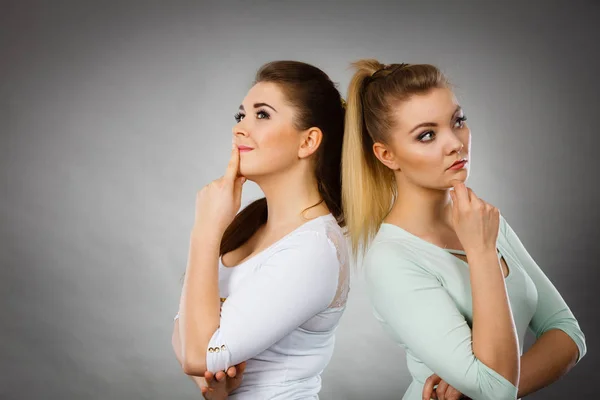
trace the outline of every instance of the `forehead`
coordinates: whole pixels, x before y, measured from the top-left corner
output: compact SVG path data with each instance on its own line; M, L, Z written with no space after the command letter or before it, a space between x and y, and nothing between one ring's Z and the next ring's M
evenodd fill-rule
M422 94L417 94L412 96L408 99L399 103L395 108L394 114L398 127L407 128L409 129L418 124L425 122L430 122L447 121L453 114L458 106L458 102L453 92L447 88L436 88Z
M252 87L248 92L244 100L244 104L248 104L250 106L254 103L260 102L272 104L282 104L285 100L284 95L279 85L271 82L259 82Z

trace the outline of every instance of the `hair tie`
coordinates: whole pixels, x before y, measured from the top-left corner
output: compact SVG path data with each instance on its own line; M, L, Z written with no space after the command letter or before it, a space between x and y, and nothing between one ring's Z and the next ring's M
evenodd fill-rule
M378 73L386 70L391 69L390 75L400 69L409 65L408 63L401 63L394 66L389 64L383 64L383 67L375 71L371 76L372 77Z

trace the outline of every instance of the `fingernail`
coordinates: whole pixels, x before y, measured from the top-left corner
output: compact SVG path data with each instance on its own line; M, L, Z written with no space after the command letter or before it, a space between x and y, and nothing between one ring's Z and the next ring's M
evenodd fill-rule
M243 177L241 179L241 183L245 183L246 179L247 178Z

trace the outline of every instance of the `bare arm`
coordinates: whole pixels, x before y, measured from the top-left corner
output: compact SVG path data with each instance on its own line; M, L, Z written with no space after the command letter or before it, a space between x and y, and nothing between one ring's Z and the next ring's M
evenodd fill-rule
M499 211L479 198L462 183L458 183L451 194L453 201L453 222L456 233L466 252L469 265L473 310L473 325L472 330L473 352L477 358L516 386L519 378L520 355L517 336L503 275L496 249L500 218Z
M518 398L524 397L537 391L553 383L568 373L576 363L579 356L579 351L574 341L563 331L555 329L544 333L521 358L520 374L518 390ZM433 374L427 380L424 386L423 394L424 398L429 398L435 393L439 399L442 392L445 400L450 400L463 398L460 392L443 380L437 375ZM437 389L433 388L437 384Z
M178 320L175 320L173 333L172 338L172 344L175 355L178 362L182 367L182 361L181 344L179 336L179 324ZM206 381L203 377L193 376L189 376L200 389L204 386L207 386Z
M549 385L557 380L570 371L577 362L579 352L575 343L567 334L560 330L550 330L542 335L533 345L521 358L521 375L519 383L519 398L535 392Z
M492 251L468 254L473 303L473 326L472 330L473 342L473 352L477 358L515 385L519 382L519 353L513 318L505 286L503 273L496 252Z
M179 332L183 370L187 375L203 376L207 368L206 354L210 340L219 327L220 321L220 305L218 281L218 262L222 237L227 227L232 221L240 207L242 187L245 179L238 176L239 168L239 152L237 147L233 144L230 160L225 175L204 187L197 195L195 224L191 234L187 267L179 307Z
M218 288L218 262L220 237L201 227L193 230L191 237L187 268L180 301L179 336L181 343L182 368L187 375L204 376L206 369L206 353L210 339L219 326L220 316L220 306Z

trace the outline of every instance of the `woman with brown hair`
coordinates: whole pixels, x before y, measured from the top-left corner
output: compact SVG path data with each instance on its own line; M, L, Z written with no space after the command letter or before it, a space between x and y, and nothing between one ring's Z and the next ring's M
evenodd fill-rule
M362 60L353 64L356 69L348 91L342 178L344 212L355 255L367 249L363 263L374 313L390 336L405 349L412 382L403 399L457 399L464 395L474 399L514 399L536 391L567 373L586 353L585 340L576 320L559 293L530 256L515 233L496 208L478 197L465 183L469 174L471 151L471 133L465 115L446 78L436 66L421 64L402 64L384 65L375 60ZM522 356L524 334L528 327L537 335L536 343Z
M334 344L334 333L344 309L349 286L348 259L342 227L344 223L341 201L340 168L344 118L344 110L339 92L326 74L315 66L293 61L279 61L266 64L258 71L255 82L240 106L233 132L233 145L228 168L223 177L207 185L197 194L195 223L191 234L188 260L178 313L173 330L173 348L186 374L196 377L212 377L212 373L246 362L242 383L229 396L233 399L317 399L321 384L320 374L330 360ZM265 195L239 212L242 186L246 179L257 183ZM203 394L217 397L223 395L207 392L205 387Z

